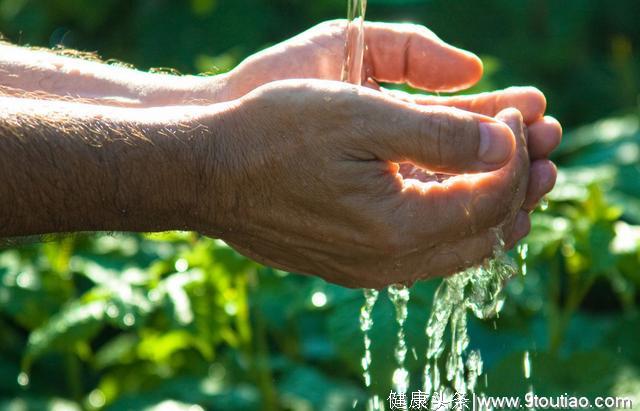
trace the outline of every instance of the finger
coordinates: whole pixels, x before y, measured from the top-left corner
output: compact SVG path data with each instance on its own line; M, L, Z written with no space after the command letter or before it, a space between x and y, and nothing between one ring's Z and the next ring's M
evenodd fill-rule
M522 208L527 211L531 211L535 209L538 203L543 196L552 190L557 178L557 169L554 163L546 159L536 160L531 164L529 178L529 184L527 188L527 193Z
M362 149L380 159L399 163L410 162L432 171L448 173L465 173L494 170L504 165L513 154L515 146L513 132L503 123L492 118L451 108L431 106L427 107L409 104L386 97L382 93L366 92L361 88L361 95L372 93L369 99L360 99L370 104L359 104L356 112L349 115L363 119L365 123L362 129L361 139L350 139L344 142L348 145L357 144Z
M513 248L520 240L528 235L531 229L531 224L530 217L528 213L524 211L519 211L514 221L513 228L505 241L505 249L509 250Z
M562 137L562 128L559 122L551 116L546 116L528 127L530 139L529 140L529 153L532 159L540 159L548 157L553 150L560 144Z
M440 39L432 32L423 26L408 23L398 24L371 22L365 24L365 39L367 46L365 61L366 68L377 81L395 83L406 83L417 88L433 91L454 91L467 88L476 83L482 77L482 62L476 55L449 45Z
M454 107L464 110L493 117L503 110L509 108L514 108L520 111L526 124L531 124L542 117L546 108L546 99L543 93L534 87L511 87L507 89L471 95L466 95L446 97L412 94L396 90L384 90L397 98L423 105L438 105Z
M409 186L405 185L398 197L399 204L396 208L399 225L405 227L408 235L426 242L433 238L441 238L446 241L481 232L489 228L498 226L522 205L526 192L529 162L521 115L515 110L511 109L500 113L500 118L510 126L516 136L517 144L516 153L505 166L493 172L470 175L456 175L441 183L415 183Z

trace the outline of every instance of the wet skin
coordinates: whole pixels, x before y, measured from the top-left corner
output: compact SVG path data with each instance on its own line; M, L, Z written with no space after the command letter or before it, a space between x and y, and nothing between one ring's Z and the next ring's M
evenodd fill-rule
M491 254L497 226L501 228L509 248L530 231L529 213L555 183L556 169L547 157L560 142L562 131L558 121L545 115L546 103L543 93L532 87L517 87L476 95L449 97L409 94L382 88L378 83L405 83L428 92L461 90L474 84L482 76L482 64L474 54L449 46L421 25L367 23L365 36L367 45L363 67L365 88L338 83L344 54L345 21L330 21L254 55L227 74L211 77L157 75L7 46L13 52L0 53L0 87L5 85L0 128L8 137L25 135L15 124L39 125L38 137L2 147L7 173L23 183L0 187L3 196L28 204L42 204L42 199L31 193L42 193L54 206L58 198L57 221L46 220L51 210L8 209L5 213L23 213L9 218L2 236L80 230L139 230L190 229L223 238L241 252L261 262L292 271L313 274L347 286L381 287L391 283L447 274L476 263ZM425 184L408 178L417 168L458 175L441 184ZM39 144L64 145L63 156L54 165ZM57 182L57 191L44 189L31 175L47 175ZM20 154L27 151L38 169L23 170ZM112 199L94 188L119 186ZM135 177L111 182L108 167L117 174ZM86 141L101 138L109 143L86 148ZM80 168L86 172L71 182L67 178ZM189 210L183 217L170 214L176 208ZM117 139L127 132L128 142L120 147ZM148 158L141 166L127 159ZM92 132L111 128L112 132L94 136ZM91 213L84 214L84 204L92 204ZM92 157L106 164L99 169Z

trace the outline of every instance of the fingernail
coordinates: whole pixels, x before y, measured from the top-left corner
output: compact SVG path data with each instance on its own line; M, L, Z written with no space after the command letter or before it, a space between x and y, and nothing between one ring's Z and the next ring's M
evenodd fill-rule
M478 152L478 156L481 161L488 164L500 164L505 162L511 153L511 142L508 136L510 133L508 126L497 122L479 122L480 142Z

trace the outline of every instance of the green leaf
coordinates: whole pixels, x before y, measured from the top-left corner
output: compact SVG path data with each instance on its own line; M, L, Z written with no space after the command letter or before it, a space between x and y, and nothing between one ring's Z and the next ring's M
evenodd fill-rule
M290 409L303 410L331 411L352 410L354 402L363 402L366 397L359 387L347 381L341 381L324 375L316 369L299 365L293 368L278 381L278 387L285 407Z
M104 325L105 312L107 308L107 301L94 301L86 303L77 300L53 316L42 326L34 330L29 337L23 361L23 368L28 369L33 361L44 353L51 350L72 351L76 348L76 344L91 339Z
M532 352L530 356L531 379L524 379L523 366L524 353L520 352L505 356L501 362L488 373L488 386L483 388L487 395L514 396L522 397L532 386L535 393L542 396L555 396L564 394L590 397L614 395L619 385L621 376L633 375L638 379L638 369L631 367L611 352L603 350L585 352L577 352L566 358L550 354L538 352Z

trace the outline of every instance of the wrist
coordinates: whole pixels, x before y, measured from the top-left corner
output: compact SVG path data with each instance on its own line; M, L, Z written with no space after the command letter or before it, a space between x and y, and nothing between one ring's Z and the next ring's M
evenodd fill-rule
M220 237L229 222L233 207L230 200L236 197L231 191L234 186L230 181L237 163L232 157L244 149L234 145L237 141L233 134L236 129L239 102L231 102L202 106L177 107L150 109L154 112L153 118L163 119L149 127L151 147L155 154L148 154L152 160L148 166L152 172L148 174L143 185L152 188L150 196L153 200L144 202L151 208L143 209L143 214L155 215L166 224L160 230L193 230L215 237Z
M148 107L213 104L226 101L226 97L228 93L228 74L224 74L213 76L197 76L191 75L179 76L162 74L148 73L139 94L139 99L142 106Z
M162 224L152 231L176 230L193 230L215 235L220 231L219 221L223 220L222 206L225 192L222 181L222 171L227 160L225 154L229 139L230 115L233 111L228 104L215 104L206 106L172 107L147 109L150 113L149 123L140 125L143 130L148 130L148 143L143 162L133 157L124 168L124 174L141 173L140 165L146 172L138 190L133 189L128 202L140 208L138 215L154 216L154 220ZM136 192L144 192L144 198L136 198Z
M219 238L225 230L233 213L233 200L237 196L231 191L235 188L231 178L236 172L234 167L238 165L237 154L244 152L244 148L236 145L238 141L236 137L238 109L240 105L237 101L201 107L188 122L182 123L181 127L189 129L188 144L190 153L188 167L191 178L183 184L183 197L188 199L189 204L186 206L189 210L187 223L188 229L200 232L209 236Z

